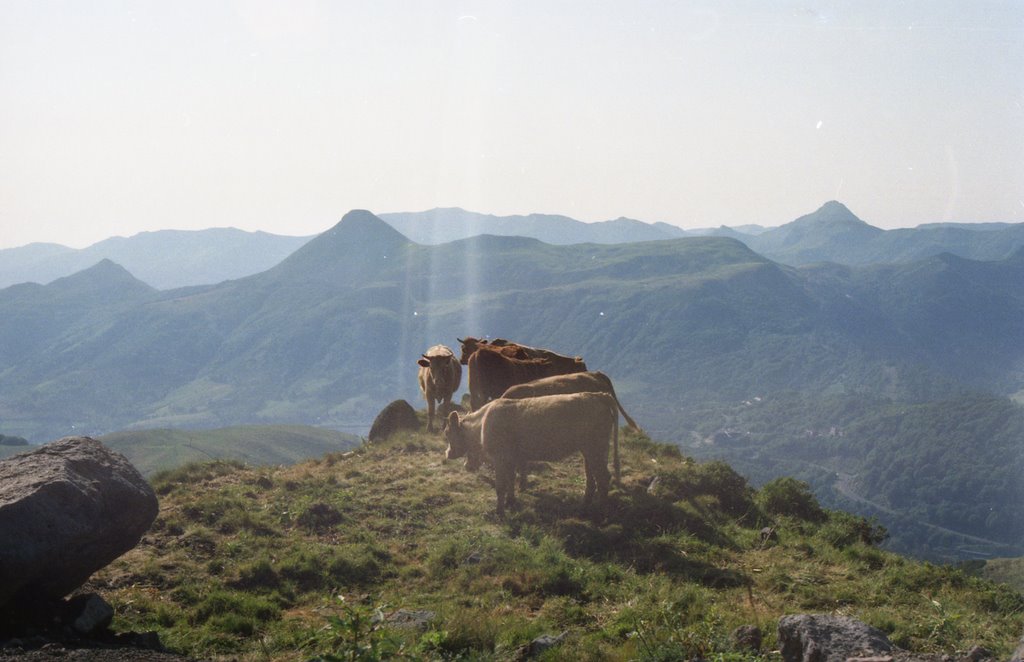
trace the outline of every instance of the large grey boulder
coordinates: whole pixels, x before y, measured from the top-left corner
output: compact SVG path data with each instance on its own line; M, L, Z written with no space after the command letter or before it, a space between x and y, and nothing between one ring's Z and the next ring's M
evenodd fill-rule
M877 656L894 652L894 648L882 631L854 619L845 616L800 614L781 617L777 631L779 644L784 662L845 662L849 658Z
M15 600L45 601L59 599L84 583L90 575L135 546L158 514L158 501L151 487L126 458L88 437L68 437L43 446L36 450L0 461L0 608Z

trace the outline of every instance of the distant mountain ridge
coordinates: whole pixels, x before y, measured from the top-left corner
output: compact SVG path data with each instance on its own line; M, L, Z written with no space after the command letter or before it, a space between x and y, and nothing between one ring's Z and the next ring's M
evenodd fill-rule
M0 250L0 288L24 282L47 283L87 268L105 259L118 263L142 281L157 289L210 284L250 275L271 268L311 238L295 237L258 232L248 232L231 228L214 228L200 231L165 230L140 233L129 238L119 237L109 238L83 249L74 249L56 244L31 244L22 247Z
M785 264L801 265L825 262L853 265L912 261L946 252L977 260L1003 260L1024 243L1024 223L933 223L911 229L881 230L862 221L839 202L831 201L812 213L773 229L754 224L687 230L662 222L649 223L622 217L609 221L585 223L561 215L535 214L502 217L452 208L385 214L379 216L411 241L419 244L436 245L482 235L531 237L553 245L628 243L703 236L729 237L739 240L766 257ZM32 244L18 248L0 250L0 288L25 282L45 283L81 271L106 258L121 265L140 280L159 290L211 284L245 277L271 269L311 239L223 228L199 231L163 231L142 233L128 238L114 237L80 250L54 244Z
M944 252L975 260L998 260L1007 258L1024 244L1024 224L929 224L907 229L883 230L865 223L838 201L830 201L816 211L776 228L771 228L757 235L736 236L758 253L784 264L805 265L820 262L854 265L906 262L930 257Z
M773 262L731 237L693 237L623 244L552 245L532 238L484 235L433 246L417 244L368 211L358 210L269 270L245 278L169 291L154 290L109 261L50 285L24 284L0 290L0 416L3 432L39 442L73 433L97 434L136 428L218 428L242 424L301 424L360 432L386 403L399 397L419 403L415 361L427 347L468 335L501 336L585 358L590 367L611 374L624 405L643 426L662 439L688 444L715 437L715 412L788 395L816 412L821 397L856 402L869 397L896 403L955 401L977 390L1008 397L1024 389L1024 250L1004 260L979 261L943 254L907 263L854 267L825 263L796 268ZM971 512L1020 503L1009 481L971 498ZM796 455L806 442L799 435L778 441ZM1003 540L1014 533L990 529L982 520L980 534ZM1024 458L998 457L1013 473ZM902 483L891 491L902 495L913 488ZM969 422L958 423L971 444Z
M774 263L732 238L700 237L626 244L557 246L529 238L480 236L432 247L414 243L368 211L356 211L268 271L219 284L168 291L154 290L109 260L45 286L25 284L0 290L0 418L8 425L24 416L24 426L5 429L9 434L60 434L54 412L104 431L138 425L190 424L211 427L285 418L286 422L347 421L349 405L331 414L332 402L383 404L399 392L415 398L415 381L404 362L428 346L468 334L500 334L588 357L637 383L670 387L694 399L746 397L759 388L862 388L883 365L909 375L910 368L932 374L932 379L902 383L901 392L929 398L955 383L1010 394L1024 388L1024 268L1019 253L1003 261L980 262L945 254L912 263L859 268L824 265L795 269ZM763 375L748 368L774 355L777 364ZM81 410L72 415L65 400L71 398ZM842 348L842 368L831 355ZM97 380L111 385L99 390L89 383ZM671 415L662 422L669 439ZM652 415L665 416L653 400Z
M525 236L556 245L583 243L622 243L677 238L690 234L681 228L665 223L648 223L623 217L614 220L586 223L561 215L540 214L501 216L471 212L460 208L438 208L427 211L380 214L380 218L417 243L434 245L485 234L504 236Z

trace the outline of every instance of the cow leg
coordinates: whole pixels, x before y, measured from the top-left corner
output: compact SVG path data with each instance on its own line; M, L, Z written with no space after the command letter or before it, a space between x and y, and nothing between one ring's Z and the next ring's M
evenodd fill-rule
M607 466L607 452L604 458L596 457L584 456L584 461L587 483L584 501L585 506L589 506L596 491L599 504L604 504L607 500L611 476Z
M433 423L435 411L435 402L432 396L431 398L427 398L428 410L428 414L427 433L433 433L434 431Z
M497 513L500 519L504 517L506 501L511 504L514 498L515 464L498 463L495 469L495 485L497 496Z
M595 479L594 479L592 463L591 459L585 455L584 458L584 463L586 479L586 486L584 500L584 506L589 506L592 500L595 489Z
M526 491L528 483L528 474L527 470L528 468L526 462L521 462L518 468L519 482L519 489L521 494Z
M606 453L605 457L594 463L593 472L595 479L599 504L604 505L607 501L611 476L607 466Z

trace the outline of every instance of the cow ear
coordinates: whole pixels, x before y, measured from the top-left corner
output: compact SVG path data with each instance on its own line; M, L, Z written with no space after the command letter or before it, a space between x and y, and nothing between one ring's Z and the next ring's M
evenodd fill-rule
M422 358L417 361L418 365L422 367L429 367L430 365L429 361L424 358Z
M457 411L450 412L447 420L447 424L450 429L455 430L459 428L461 421Z

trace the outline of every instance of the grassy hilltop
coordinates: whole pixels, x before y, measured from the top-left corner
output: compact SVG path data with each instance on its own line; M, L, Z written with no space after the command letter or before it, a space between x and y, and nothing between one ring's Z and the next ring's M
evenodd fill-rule
M803 483L781 478L755 492L723 462L696 463L674 448L625 431L620 439L624 477L600 520L582 511L584 475L579 459L535 467L520 506L504 521L496 520L492 473L467 473L460 462L443 462L443 438L414 432L291 467L250 467L227 461L190 465L152 477L161 501L160 515L140 545L94 577L92 583L116 609L115 628L158 631L169 648L197 657L247 660L512 659L537 636L567 634L539 659L628 660L710 659L733 660L775 659L775 623L787 612L845 613L883 629L895 644L917 651L950 652L981 644L1005 660L1019 634L1024 598L1014 591L949 568L913 562L874 547L883 532L869 522L844 513L822 511ZM759 625L766 637L759 655L734 651L728 635L743 624ZM433 613L424 627L401 627L397 621L421 611ZM775 525L779 540L762 543L760 530Z

